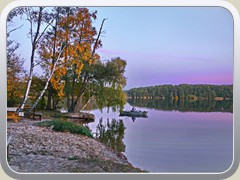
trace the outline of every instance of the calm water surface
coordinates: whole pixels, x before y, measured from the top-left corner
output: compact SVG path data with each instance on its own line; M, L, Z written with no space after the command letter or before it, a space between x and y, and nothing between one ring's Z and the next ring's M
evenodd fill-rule
M110 123L114 119L118 121L121 119L125 127L123 142L125 149L123 153L127 156L129 162L136 167L152 172L222 172L228 169L232 163L233 153L233 114L230 112L182 112L175 110L168 111L158 110L152 108L142 107L135 107L140 110L148 110L148 118L138 118L133 121L131 117L119 117L119 112L107 112L106 107L102 112L99 110L90 111L95 115L95 122L90 123L88 124L92 131L96 133L96 127L99 123L99 119L102 119L104 125L106 124L108 119ZM127 103L124 108L124 110L130 110L132 106Z

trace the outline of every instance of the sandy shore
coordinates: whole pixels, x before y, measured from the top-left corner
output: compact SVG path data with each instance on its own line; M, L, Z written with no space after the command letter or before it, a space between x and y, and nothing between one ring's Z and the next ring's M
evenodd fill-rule
M127 159L122 153L118 153L107 147L103 144L94 139L81 135L71 134L67 132L57 132L50 129L52 128L34 126L35 121L24 119L18 123L8 122L7 135L12 137L9 146L9 153L8 162L11 167L18 172L141 172L141 170L133 167L127 160Z

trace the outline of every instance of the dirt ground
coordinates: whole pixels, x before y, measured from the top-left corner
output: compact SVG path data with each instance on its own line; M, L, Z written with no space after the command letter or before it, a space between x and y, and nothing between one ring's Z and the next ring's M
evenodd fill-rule
M8 122L7 129L7 136L12 138L9 144L9 151L8 162L10 166L13 169L18 172L143 172L139 169L134 167L128 162L126 157L121 153L114 152L114 151L95 139L80 135L73 134L66 132L57 132L50 129L52 128L34 126L35 121L24 119L18 123Z

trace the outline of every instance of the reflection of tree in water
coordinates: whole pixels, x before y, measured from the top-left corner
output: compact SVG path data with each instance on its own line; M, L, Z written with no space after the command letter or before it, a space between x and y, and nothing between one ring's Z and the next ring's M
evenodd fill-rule
M233 101L231 100L216 101L202 100L191 101L183 100L153 100L133 99L129 99L128 101L130 105L135 106L142 107L146 107L156 109L171 111L174 110L178 110L184 112L190 111L201 112L233 112Z
M125 145L123 142L124 135L125 133L125 129L126 129L122 120L117 121L116 119L112 119L111 123L110 121L109 123L109 119L107 119L107 122L104 126L103 122L102 117L99 121L99 123L96 128L96 137L99 141L104 143L105 144L109 147L119 152L125 152Z

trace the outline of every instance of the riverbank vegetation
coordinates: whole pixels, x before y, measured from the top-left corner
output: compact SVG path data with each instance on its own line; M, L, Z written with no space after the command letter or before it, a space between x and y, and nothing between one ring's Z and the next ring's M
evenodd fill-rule
M80 134L85 135L89 137L93 138L93 136L89 130L89 129L81 125L78 125L72 122L69 122L61 120L53 120L49 121L45 121L36 123L34 124L40 127L51 127L53 130L63 132L69 132L73 134Z

